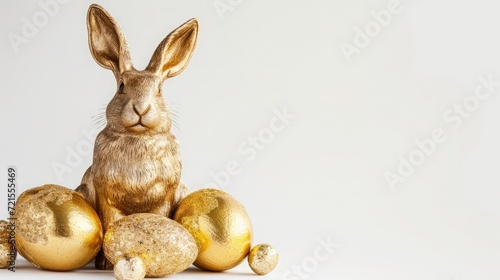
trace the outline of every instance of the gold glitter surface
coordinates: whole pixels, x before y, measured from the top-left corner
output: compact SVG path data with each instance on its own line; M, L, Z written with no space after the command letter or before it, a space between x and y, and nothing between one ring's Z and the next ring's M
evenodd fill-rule
M19 253L35 266L45 269L59 271L66 271L76 269L83 266L92 260L100 250L103 236L101 223L97 214L90 204L78 193L65 187L54 185L46 185L25 191L21 194L17 202L16 209L17 220L16 241Z
M0 220L0 268L6 268L10 266L11 250L11 246L14 246L9 243L10 230L9 225L10 224L6 221ZM14 259L16 255L15 250L13 250L14 254Z
M0 267L1 269L9 267L10 264L8 255L10 251L9 246L10 245L2 243L1 245L0 243Z
M126 257L119 260L114 266L114 275L117 280L143 280L146 275L146 268L143 261L139 257L129 258Z
M267 274L273 270L277 265L279 257L278 252L271 245L265 244L261 244L254 247L250 252L248 256L248 262L250 267L256 274L263 275Z
M180 202L173 219L180 223L189 231L196 241L198 247L199 253L194 265L202 269L212 271L222 271L233 268L240 263L247 255L251 247L252 235L252 228L250 220L243 206L236 200L228 194L222 191L214 189L203 189L192 193Z
M144 264L146 277L161 277L181 272L191 265L196 258L198 251L195 241L188 231L178 223L170 219L160 215L148 213L141 213L127 216L115 222L107 231L105 235L103 247L106 256L111 263L116 264L121 260L125 259L126 261L140 259ZM125 268L141 267L125 263L119 267ZM116 274L123 275L128 275L122 271L115 272Z

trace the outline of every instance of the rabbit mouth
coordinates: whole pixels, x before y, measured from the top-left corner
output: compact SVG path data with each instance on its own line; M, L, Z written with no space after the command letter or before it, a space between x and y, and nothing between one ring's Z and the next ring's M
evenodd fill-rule
M136 122L138 123L125 127L129 130L133 132L143 132L149 129L149 127L140 122Z

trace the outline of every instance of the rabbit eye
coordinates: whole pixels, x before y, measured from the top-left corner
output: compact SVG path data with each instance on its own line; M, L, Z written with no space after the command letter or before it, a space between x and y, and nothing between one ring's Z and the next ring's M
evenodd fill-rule
M124 83L122 82L121 81L118 91L119 94L122 94L124 89Z

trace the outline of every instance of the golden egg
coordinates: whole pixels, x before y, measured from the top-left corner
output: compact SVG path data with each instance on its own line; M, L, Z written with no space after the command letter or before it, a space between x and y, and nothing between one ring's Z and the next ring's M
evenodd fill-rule
M24 191L19 197L16 206L17 227L16 232L16 243L19 253L31 263L39 268L57 271L67 271L79 268L90 262L97 254L101 247L103 236L102 226L99 217L93 208L79 193L64 187L56 185L46 185Z
M124 217L112 224L106 232L104 239L103 248L106 256L110 262L114 264L114 271L116 279L139 280L148 277L161 277L181 272L190 266L196 258L198 251L195 241L188 231L175 221L160 215L148 213L141 213Z
M250 267L256 274L263 275L267 274L274 270L277 265L279 257L277 250L269 244L259 244L253 248L250 252L248 256L248 262Z
M203 189L192 193L180 202L174 216L174 220L180 223L191 233L195 240L198 247L198 256L194 265L202 269L212 271L222 271L230 269L238 265L248 254L251 246L252 236L252 228L250 220L243 206L235 199L225 192L215 189Z
M15 229L15 224L2 220L0 222L0 268L14 267L17 254L15 243L14 235Z

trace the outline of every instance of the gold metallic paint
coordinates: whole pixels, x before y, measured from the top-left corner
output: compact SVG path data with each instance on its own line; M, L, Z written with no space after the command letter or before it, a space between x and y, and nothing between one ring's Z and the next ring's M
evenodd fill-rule
M35 266L44 269L58 271L67 271L79 268L90 262L96 255L101 247L103 236L102 226L99 217L93 208L79 193L63 187L54 185L46 185L28 190L21 194L16 205L17 226L16 237L16 242L19 253ZM31 223L30 217L36 220L44 220L40 227L28 238L23 233L32 230L33 223ZM62 195L66 197L61 199Z
M268 244L259 244L254 247L250 252L248 256L248 262L250 267L256 274L260 275L264 275L269 273L274 270L278 263L279 258L279 254L275 248Z
M198 248L198 256L194 265L202 269L210 271L222 271L230 269L239 264L248 254L251 246L252 236L252 228L250 220L243 206L235 199L228 194L222 191L214 189L203 189L192 193L182 200L179 205L173 219L182 224L193 236L196 241Z

